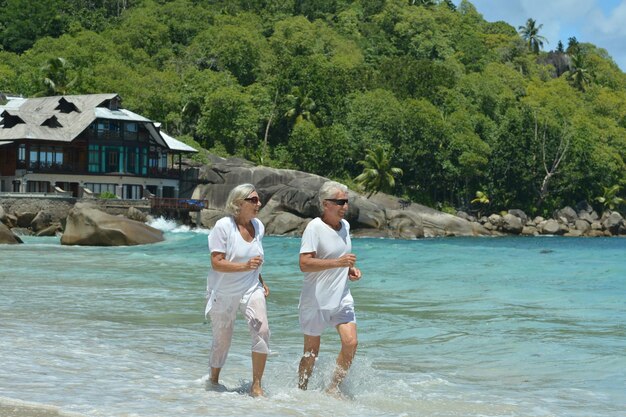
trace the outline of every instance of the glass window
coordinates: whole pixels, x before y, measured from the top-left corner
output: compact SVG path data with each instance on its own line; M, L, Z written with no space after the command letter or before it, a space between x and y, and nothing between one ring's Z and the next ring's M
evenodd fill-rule
M114 148L107 148L106 152L107 156L107 167L106 172L115 172L119 171L118 166L119 168L119 152Z
M40 147L37 145L32 145L30 146L29 157L29 165L30 169L38 169L39 165L39 155Z
M128 122L124 123L124 133L123 138L124 140L135 141L138 139L138 128L137 123L133 122Z
M109 121L109 128L110 138L114 139L118 139L122 137L121 125L121 121Z
M20 144L18 148L18 161L21 163L25 163L26 159L26 145L24 144Z
M141 174L145 176L146 175L148 174L148 149L146 148L141 148L141 157L140 161L141 167Z
M60 166L63 165L64 159L63 148L61 147L55 147L54 150L54 163Z
M88 156L88 171L91 172L96 173L100 172L100 147L97 145L89 145Z
M90 183L85 183L84 186L90 190L95 193L100 194L107 191L112 193L115 194L116 189L116 185L114 184L110 184Z

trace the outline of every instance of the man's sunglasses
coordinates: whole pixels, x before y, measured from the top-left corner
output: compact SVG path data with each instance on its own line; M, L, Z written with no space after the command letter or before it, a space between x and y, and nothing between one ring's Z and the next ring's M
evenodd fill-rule
M339 206L343 206L348 203L348 199L325 199L325 201L329 201Z
M255 196L252 197L244 198L244 200L250 202L254 204L258 204L260 200L259 197Z

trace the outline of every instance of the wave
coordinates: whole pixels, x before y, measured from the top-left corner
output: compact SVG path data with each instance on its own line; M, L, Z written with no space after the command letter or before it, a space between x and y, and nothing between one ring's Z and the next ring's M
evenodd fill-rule
M187 225L182 225L175 221L176 220L167 219L163 217L158 217L149 221L148 225L164 232L179 233L190 233L205 234L209 234L210 229L203 228L191 227Z

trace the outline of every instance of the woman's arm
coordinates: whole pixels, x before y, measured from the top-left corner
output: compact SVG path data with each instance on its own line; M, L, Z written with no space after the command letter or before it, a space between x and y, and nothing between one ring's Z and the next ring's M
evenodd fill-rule
M241 262L233 262L226 260L224 253L220 252L211 252L211 265L213 269L219 272L242 272L256 269L262 264L263 260L261 256L258 256L251 258L245 263Z
M299 259L300 268L302 272L317 272L328 269L347 267L353 267L356 261L356 255L350 253L344 255L339 258L323 259L317 258L315 257L316 253L314 251L309 253L301 253Z

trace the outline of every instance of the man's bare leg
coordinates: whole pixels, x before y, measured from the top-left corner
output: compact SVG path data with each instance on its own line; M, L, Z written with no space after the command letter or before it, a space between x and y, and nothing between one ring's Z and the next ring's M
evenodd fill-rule
M356 353L358 343L356 323L344 323L336 326L338 332L340 336L342 346L336 361L336 368L331 383L327 389L327 392L332 393L338 392L339 386L346 376Z
M303 354L299 366L299 378L298 387L303 390L306 390L308 386L308 382L313 370L315 364L315 360L317 359L319 352L321 336L311 336L304 334L304 345Z

